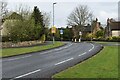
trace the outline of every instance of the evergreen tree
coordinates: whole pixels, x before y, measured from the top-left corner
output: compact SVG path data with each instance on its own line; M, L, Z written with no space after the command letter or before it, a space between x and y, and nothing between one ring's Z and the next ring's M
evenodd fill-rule
M35 25L34 32L35 30L36 35L35 35L37 38L38 40L45 32L45 28L43 22L43 16L39 10L39 7L38 9L36 5L34 8L34 10L32 14L32 18L34 19Z

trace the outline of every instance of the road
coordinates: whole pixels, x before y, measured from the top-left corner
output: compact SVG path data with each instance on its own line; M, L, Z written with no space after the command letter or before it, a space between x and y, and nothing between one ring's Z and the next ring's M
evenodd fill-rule
M7 58L3 58L2 61L2 77L5 78L11 78L9 79L14 80L20 78L49 78L54 74L61 71L82 61L90 57L95 54L102 49L102 46L99 44L83 42L79 43L73 43L69 42L68 44L62 47L57 48L50 50L29 54L17 56Z

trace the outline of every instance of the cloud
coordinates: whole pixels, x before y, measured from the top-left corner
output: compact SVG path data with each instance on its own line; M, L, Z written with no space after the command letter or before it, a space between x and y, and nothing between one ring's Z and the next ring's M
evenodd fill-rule
M85 5L87 5L89 7L90 11L92 11L96 19L97 17L98 19L101 23L102 24L106 24L106 19L109 18L116 18L114 19L118 18L118 3L116 1L118 0L111 0L114 2L103 2L108 0L101 0L101 2L97 1L99 2L96 1L94 2L85 1L81 2L81 0L80 0L77 2L76 2L77 0L71 1L73 0L63 0L65 1L61 0L57 1L58 0L54 0L54 2L58 2L57 3L55 6L55 24L57 27L66 26L67 22L67 20L66 22L67 18L74 8L80 4ZM41 11L47 12L51 14L51 24L52 22L52 5L53 7L52 2L53 0L49 1L50 0L8 0L9 4L8 2L8 8L12 10L14 10L18 7L15 6L18 5L22 3L22 4L26 4L26 5L30 6L30 7L32 11L34 6L38 6ZM43 2L46 1L48 2ZM93 1L95 0L91 0Z
M118 2L120 0L9 0L7 1L14 2Z
M109 18L117 19L118 15L117 12L113 12L111 11L110 13L105 11L100 11L98 15L99 19L99 21L105 24L108 17Z

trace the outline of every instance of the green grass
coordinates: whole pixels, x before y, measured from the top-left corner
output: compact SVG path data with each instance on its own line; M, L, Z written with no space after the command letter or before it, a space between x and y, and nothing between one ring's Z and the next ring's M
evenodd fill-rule
M102 44L111 44L112 43L113 44L120 43L120 42L113 42L101 41L91 41L94 42Z
M106 46L102 51L95 56L87 60L72 67L67 69L68 70L66 70L54 75L53 78L118 78L118 47L116 46Z
M40 51L48 49L53 48L64 45L64 43L60 42L55 42L54 46L53 44L52 44L40 46L29 47L25 48L12 48L2 49L2 55L0 55L0 57L5 57L15 55L23 54L27 53L32 52Z

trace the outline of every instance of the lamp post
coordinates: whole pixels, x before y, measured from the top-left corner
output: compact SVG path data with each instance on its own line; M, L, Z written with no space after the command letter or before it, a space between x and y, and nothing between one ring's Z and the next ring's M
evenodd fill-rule
M94 25L91 25L91 40L92 42L93 32L92 26Z
M53 3L53 28L54 26L54 5L57 3ZM55 41L54 34L53 32L53 34L53 45Z
M81 38L82 32L80 30L79 34L80 38L79 37L79 42L81 42Z

